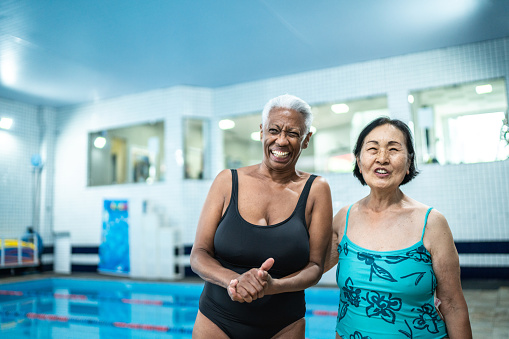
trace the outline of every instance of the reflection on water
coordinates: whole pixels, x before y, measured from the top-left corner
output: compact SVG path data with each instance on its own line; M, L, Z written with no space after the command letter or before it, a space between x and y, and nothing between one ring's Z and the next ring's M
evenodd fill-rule
M198 301L203 285L198 284L118 282L93 280L58 279L44 279L42 280L11 284L0 284L0 338L76 338L80 339L111 338L191 338L192 329L198 308ZM335 320L337 314L338 290L315 288L307 291L306 338L329 338L334 335Z

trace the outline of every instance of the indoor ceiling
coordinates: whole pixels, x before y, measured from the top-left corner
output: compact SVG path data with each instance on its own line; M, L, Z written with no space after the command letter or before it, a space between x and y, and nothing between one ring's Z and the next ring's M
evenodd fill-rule
M509 0L357 0L318 0L314 1L292 0L149 0L145 1L125 0L1 0L0 5L0 97L38 105L60 106L82 103L179 85L201 86L213 88L330 67L509 36Z

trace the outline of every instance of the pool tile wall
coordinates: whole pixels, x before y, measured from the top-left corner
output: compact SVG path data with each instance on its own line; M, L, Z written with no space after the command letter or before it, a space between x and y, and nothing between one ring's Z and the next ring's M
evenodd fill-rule
M347 65L212 89L181 86L125 96L82 105L53 108L39 108L22 103L0 100L0 108L10 110L23 125L24 133L14 129L7 133L16 134L21 146L8 156L5 149L0 150L4 156L0 165L0 229L5 234L19 232L30 220L30 171L29 159L32 153L40 152L46 154L44 200L40 208L43 238L48 244L52 243L51 232L70 232L73 246L100 246L102 199L129 199L132 212L131 227L141 227L139 216L143 200L162 214L165 225L179 229L181 242L188 246L192 245L201 208L213 177L222 169L221 131L215 127L221 118L260 111L267 100L282 93L290 93L301 97L312 105L331 101L346 100L386 94L391 115L408 122L411 118L407 96L410 91L493 78L509 78L509 38L493 40ZM423 165L421 175L413 182L403 187L403 191L412 197L436 208L447 217L456 241L509 241L508 215L509 193L509 161L466 165ZM148 185L135 184L112 186L87 187L87 138L89 132L147 122L157 120L165 120L165 157L167 173L165 181ZM198 117L209 119L211 124L209 146L211 160L208 179L200 181L182 180L183 171L175 156L182 147L182 121L183 117ZM363 197L368 192L349 174L324 174L332 187L334 211ZM508 267L507 254L481 254L460 255L461 265ZM43 137L33 137L41 132L41 123L31 116L47 116ZM91 264L97 263L97 257L89 255ZM87 259L79 257L80 263L86 263Z

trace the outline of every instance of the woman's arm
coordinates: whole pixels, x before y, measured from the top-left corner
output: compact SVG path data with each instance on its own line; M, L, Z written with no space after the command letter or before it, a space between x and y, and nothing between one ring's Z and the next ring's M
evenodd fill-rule
M346 215L348 210L348 206L344 206L346 207L341 208L339 212L334 216L333 223L333 229L331 241L326 257L325 264L324 272L326 272L335 266L338 262L339 254L337 248L343 236L346 219Z
M303 269L289 276L278 279L272 279L269 274L267 281L267 285L265 289L265 294L273 294L296 291L302 290L314 285L319 281L323 273L326 254L331 241L332 229L332 201L330 187L326 180L321 177L317 177L311 188L307 204L312 203L312 209L310 213L309 232L310 253L309 262Z
M472 338L471 328L469 319L468 308L463 294L461 285L459 260L458 255L449 226L444 216L434 209L429 216L424 239L425 247L429 249L432 257L433 267L437 280L436 296L441 301L440 310L443 316L448 330L449 338L454 339L465 339Z
M232 279L238 277L237 273L223 267L214 257L214 238L217 227L221 217L226 207L226 198L231 192L231 175L229 170L222 170L215 179L210 189L202 209L197 228L195 239L190 256L191 267L193 271L206 281L226 288Z

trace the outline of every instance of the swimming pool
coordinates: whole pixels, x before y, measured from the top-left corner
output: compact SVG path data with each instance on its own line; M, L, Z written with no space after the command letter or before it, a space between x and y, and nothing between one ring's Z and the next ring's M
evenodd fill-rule
M203 287L202 283L165 283L139 282L128 280L122 281L64 278L50 278L16 283L0 284L0 338L71 338L82 339L109 338L186 339L190 338L198 307L198 301ZM306 291L307 312L306 317L306 338L314 339L333 338L339 298L339 289L315 287Z

